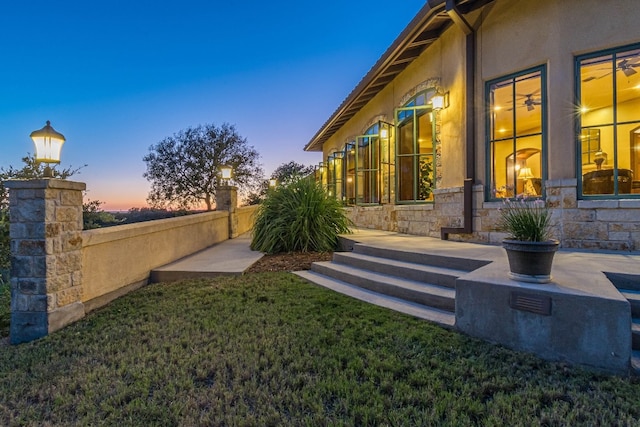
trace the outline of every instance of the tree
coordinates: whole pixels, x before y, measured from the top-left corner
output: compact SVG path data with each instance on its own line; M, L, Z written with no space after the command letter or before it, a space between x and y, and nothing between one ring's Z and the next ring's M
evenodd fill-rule
M232 183L239 187L241 193L246 192L258 187L263 178L263 173L259 160L259 154L246 140L238 134L234 126L225 123L220 127L210 124L188 128L151 146L147 155L143 159L146 164L147 169L143 176L150 181L152 187L147 200L154 207L190 208L205 203L207 210L211 210L216 197L218 187L222 184L219 169L221 165L228 165L233 167Z
M290 161L281 165L275 169L271 176L271 178L276 180L279 185L286 185L301 178L305 178L314 172L314 167L301 164L294 161Z
M293 161L286 163L284 163L277 167L271 175L271 179L275 179L278 186L288 185L302 178L309 176L315 170L313 166L307 166ZM245 205L254 205L262 203L268 193L269 185L269 181L264 180L260 185L256 191L249 193L245 199Z
M104 227L105 226L111 226L120 224L122 221L115 218L113 214L104 211L100 206L105 203L98 200L88 200L83 203L83 229L86 230Z

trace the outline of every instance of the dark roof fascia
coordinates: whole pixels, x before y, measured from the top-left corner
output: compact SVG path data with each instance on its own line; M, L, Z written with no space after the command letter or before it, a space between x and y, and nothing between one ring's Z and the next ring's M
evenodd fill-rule
M329 136L320 141L329 128L339 119L368 87L372 82L376 80L407 47L421 31L431 18L445 10L445 0L429 0L422 8L396 39L351 92L305 147L304 151L321 151L323 143ZM384 88L382 86L378 92Z

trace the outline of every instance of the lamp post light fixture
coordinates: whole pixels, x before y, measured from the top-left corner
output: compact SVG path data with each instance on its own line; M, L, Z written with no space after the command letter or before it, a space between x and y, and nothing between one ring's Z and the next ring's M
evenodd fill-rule
M49 165L50 163L59 164L60 162L60 155L62 146L65 141L65 137L60 133L54 130L49 121L47 121L45 126L41 129L32 132L30 136L34 143L35 147L35 159L37 163L43 162L47 164L44 171L44 177L49 178L53 177L52 171Z
M271 188L275 188L277 185L277 180L275 178L271 178L269 181L269 185Z
M232 166L226 165L222 165L221 167L220 165L221 176L224 184L227 185L229 181L232 177L232 173L233 169Z

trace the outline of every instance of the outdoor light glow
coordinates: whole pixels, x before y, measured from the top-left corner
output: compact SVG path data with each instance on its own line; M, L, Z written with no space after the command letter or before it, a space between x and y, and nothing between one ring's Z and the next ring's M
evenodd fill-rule
M583 106L580 108L580 112L583 114L589 111L589 110L586 106Z
M445 96L437 94L439 95L434 95L431 99L432 108L435 110L439 110L443 108L444 106L444 97Z
M52 163L60 163L61 148L65 141L65 139L63 135L54 130L49 121L47 121L45 127L39 130L33 131L30 136L34 143L35 147L35 159L37 162Z
M222 179L227 180L231 179L232 175L232 167L230 166L228 166L224 165L226 166L221 166L220 168Z
M269 186L273 188L275 188L277 184L277 183L276 179L270 179L269 182Z
M494 106L493 110L495 111L499 111L503 108L502 107L497 105L495 106Z

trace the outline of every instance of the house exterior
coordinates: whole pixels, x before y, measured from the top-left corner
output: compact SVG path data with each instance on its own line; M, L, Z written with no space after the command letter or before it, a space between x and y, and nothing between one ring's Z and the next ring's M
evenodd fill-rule
M555 234L562 247L621 251L640 250L640 24L640 6L636 0L429 0L373 67L305 146L306 151L322 151L323 158L316 175L334 196L343 201L356 226L457 240L498 243L506 236L495 230L501 205L507 197L543 198L554 213Z

